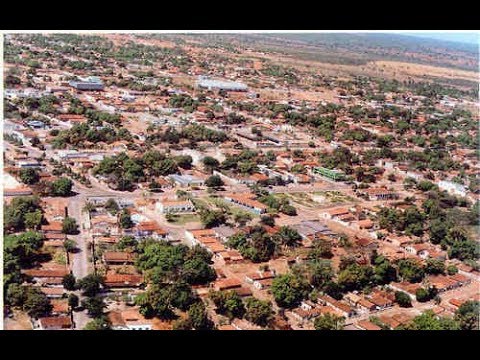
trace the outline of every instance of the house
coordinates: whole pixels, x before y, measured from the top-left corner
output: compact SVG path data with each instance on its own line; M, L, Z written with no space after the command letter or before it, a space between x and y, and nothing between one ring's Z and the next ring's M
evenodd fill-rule
M60 330L71 329L73 324L72 323L70 316L61 316L55 317L51 316L53 317L47 317L39 318L38 321L39 330Z
M258 270L257 272L246 274L245 277L246 282L254 284L253 283L256 281L267 279L272 279L276 276L274 271L264 271Z
M413 243L413 239L407 236L400 236L392 234L388 234L383 240L395 246L399 247L403 247L409 244Z
M62 298L65 292L64 288L62 287L39 287L40 291L45 294L48 298L53 299L58 299Z
M196 186L203 186L204 184L204 179L198 178L200 177L195 177L191 175L182 175L175 174L167 176L174 181L174 183L181 187Z
M382 330L382 328L378 326L367 320L362 320L357 322L354 326L361 330Z
M235 234L236 234L237 231L235 229L228 226L223 225L213 229L216 235L222 242L226 242L228 239L230 237Z
M353 224L352 225L359 230L369 230L374 228L374 223L372 220L368 219L363 219L365 220L360 220L356 222Z
M174 214L175 213L190 213L195 211L195 208L193 204L190 200L162 200L156 203L156 210L164 214L170 213Z
M465 186L461 184L449 181L446 181L442 180L437 183L438 187L442 190L444 190L451 194L459 196L465 197L467 193L467 190Z
M117 234L119 230L118 221L116 217L108 215L100 215L92 217L90 222L91 226L92 234L97 235Z
M228 264L231 263L236 263L244 261L244 259L240 252L236 250L226 250L216 254L217 258L224 261L224 262Z
M345 208L336 208L334 209L327 210L325 211L320 213L320 217L324 219L330 220L334 220L339 218L343 216L346 216L351 217L351 214L349 210Z
M416 283L400 282L393 282L387 285L390 289L391 289L395 291L401 291L407 294L413 300L417 299L416 298L416 292L421 286L422 285Z
M214 282L213 287L215 291L220 291L231 290L242 287L242 283L237 279L231 278L227 278L225 279L221 279Z
M231 194L227 195L223 195L225 200L241 206L243 208L256 214L262 214L266 212L268 208L267 206L256 200L254 200L255 196L254 194Z
M324 177L334 181L343 181L345 178L345 174L339 170L329 169L322 167L314 167L312 171L314 172L312 173L318 174Z
M24 186L20 186L22 187L12 188L4 188L4 189L3 193L4 197L8 197L25 196L32 195L33 193L32 189L28 187Z
M369 301L375 305L378 311L379 310L383 310L385 309L393 306L393 301L383 296L378 295L374 295L374 296L369 297Z
M244 319L240 319L236 318L232 321L231 326L236 330L263 330L263 328L248 321Z
M158 225L157 221L142 221L134 227L133 231L133 235L137 238L148 237L158 240L166 240L168 236L168 232Z
M257 289L260 290L271 287L273 283L273 278L267 278L263 279L256 280L253 282L253 286Z
M46 225L42 225L41 227L41 231L44 233L48 233L61 234L63 229L62 222L57 221L53 221Z
M110 321L112 330L152 330L152 321L147 319L141 314L137 308L120 311L116 310L108 312L108 318Z
M192 229L190 230L185 230L185 235L186 239L190 241L193 245L199 244L198 240L196 239L203 237L213 237L213 239L216 235L216 231L212 229Z
M52 314L57 315L68 314L69 310L68 300L66 299L53 299L55 300L51 300L52 310Z
M106 287L111 288L126 288L139 287L143 283L143 279L142 275L134 274L119 274L111 272L107 272L104 283Z
M398 194L385 188L369 188L364 190L363 189L362 193L366 194L371 201L391 200L398 199Z
M135 259L135 258L134 254L126 252L112 251L105 251L102 257L104 262L109 265L116 265L133 264Z
M366 299L362 298L356 304L358 310L364 313L368 313L377 310L377 306L373 303Z
M372 251L378 249L378 244L375 240L366 238L359 238L355 239L355 244L362 249L369 251Z
M430 245L429 245L425 243L418 243L416 244L410 244L405 246L404 248L407 253L419 256L420 258L425 259L429 257L429 253Z

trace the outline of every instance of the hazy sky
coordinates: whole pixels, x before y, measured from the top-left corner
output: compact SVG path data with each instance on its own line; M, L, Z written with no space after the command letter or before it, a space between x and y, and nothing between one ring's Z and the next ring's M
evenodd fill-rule
M407 35L428 38L452 41L474 44L479 44L480 34L479 32L475 32L444 32L446 33L439 32L435 32L430 33L428 32L422 33L408 32L402 34Z

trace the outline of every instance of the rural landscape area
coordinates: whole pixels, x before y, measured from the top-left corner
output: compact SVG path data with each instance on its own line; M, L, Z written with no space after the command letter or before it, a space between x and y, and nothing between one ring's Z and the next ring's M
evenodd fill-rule
M126 33L4 34L3 165L3 328L12 330L480 330L480 282L479 45L389 33L215 33L196 34Z

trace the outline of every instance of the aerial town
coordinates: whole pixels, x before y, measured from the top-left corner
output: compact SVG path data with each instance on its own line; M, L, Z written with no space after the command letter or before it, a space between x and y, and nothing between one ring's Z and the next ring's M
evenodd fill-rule
M478 52L459 47L446 50L425 43L421 51L404 40L404 50L368 45L365 40L328 37L311 38L251 35L115 34L7 34L4 38L3 204L4 268L4 328L10 330L478 330L480 305L479 221L480 203Z

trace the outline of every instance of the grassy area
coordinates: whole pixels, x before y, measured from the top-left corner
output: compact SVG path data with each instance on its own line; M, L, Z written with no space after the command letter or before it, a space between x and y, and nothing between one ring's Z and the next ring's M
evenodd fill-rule
M175 215L173 218L173 220L174 221L168 222L172 224L183 225L187 223L200 221L200 219L199 215L195 214L179 214L181 215Z
M62 249L58 249L53 256L53 261L56 263L61 265L65 265L67 262L65 251Z
M224 200L223 198L215 197L209 197L208 200L210 203L219 208L224 209L231 215L234 216L239 215L248 214L254 218L259 216L259 215L241 208L241 207Z
M338 191L326 191L324 192L314 192L313 195L319 195L324 197L327 203L328 202L333 203L337 203L350 202L355 201L353 198Z

